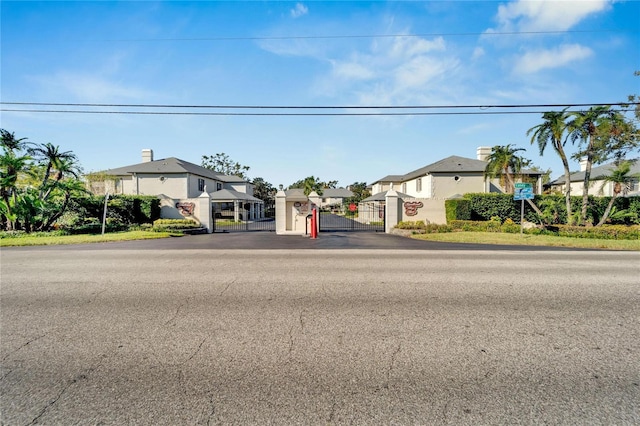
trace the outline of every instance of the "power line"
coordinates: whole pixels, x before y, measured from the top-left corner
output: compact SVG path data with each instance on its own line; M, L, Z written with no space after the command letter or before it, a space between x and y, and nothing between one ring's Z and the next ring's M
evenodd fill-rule
M278 116L282 117L291 116L429 116L474 115L505 115L528 114L540 114L544 111L465 111L433 112L360 112L356 113L340 112L289 113L239 112L190 112L168 111L111 111L89 110L53 110L31 109L0 109L1 112L55 113L88 114L135 115L158 115L189 116L261 116L274 117ZM630 110L624 109L617 109L612 111L627 112Z
M355 109L359 110L366 109L480 109L486 109L551 108L605 106L615 106L638 105L640 102L582 103L575 103L527 104L486 104L464 105L372 105L368 106L344 105L322 105L318 106L306 105L210 105L204 104L200 105L178 104L118 104L96 103L64 103L42 102L0 102L3 105L81 107L103 108L105 107L144 108L187 109L280 109L284 110L293 109L305 110L310 109L324 110L329 109L337 109L346 110Z
M187 42L210 41L259 41L282 40L310 40L374 38L423 37L457 37L480 36L498 36L529 35L577 34L618 33L636 33L640 31L634 29L613 29L609 30L579 30L557 31L520 31L470 32L434 33L404 34L379 34L357 35L322 35L300 36L228 36L206 37L180 38L149 38L127 39L113 39L97 40L97 41L120 42L163 42L168 41Z

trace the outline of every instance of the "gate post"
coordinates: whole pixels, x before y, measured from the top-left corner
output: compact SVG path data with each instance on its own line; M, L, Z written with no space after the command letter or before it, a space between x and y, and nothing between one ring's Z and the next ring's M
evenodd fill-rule
M287 220L286 195L283 190L279 190L276 194L275 199L275 214L276 230L276 234L286 234Z
M214 221L212 213L212 208L211 199L210 195L206 191L206 185L204 190L197 200L198 206L198 219L202 225L206 228L208 234L214 232Z
M385 233L391 233L393 229L398 223L401 218L400 209L400 205L399 201L398 194L395 190L389 190L386 195L385 216L384 224L385 228Z

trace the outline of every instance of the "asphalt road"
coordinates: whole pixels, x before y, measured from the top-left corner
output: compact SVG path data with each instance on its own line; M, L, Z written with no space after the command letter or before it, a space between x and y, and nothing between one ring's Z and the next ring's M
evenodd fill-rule
M0 321L0 409L2 424L140 424L145 425L218 424L640 424L640 253L591 251L274 249L268 250L177 248L127 250L109 244L87 249L87 245L57 249L3 249L1 254Z

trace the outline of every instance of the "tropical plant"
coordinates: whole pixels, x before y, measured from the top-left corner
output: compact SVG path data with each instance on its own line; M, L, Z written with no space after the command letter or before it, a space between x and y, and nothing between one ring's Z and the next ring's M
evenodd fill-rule
M531 162L517 154L519 151L525 151L525 149L512 147L510 143L504 146L493 146L491 153L487 159L487 165L484 172L485 178L494 178L499 177L501 182L507 193L513 193L515 186L515 176L520 176L522 168ZM527 199L528 204L533 208L540 218L544 217L542 213L532 200Z
M41 190L45 190L52 171L55 170L56 172L55 180L60 181L66 171L76 175L74 165L78 158L70 151L61 152L59 146L56 146L50 143L45 143L44 145L32 148L29 150L31 155L40 160L45 162L46 164L41 186Z
M634 162L626 160L621 162L613 169L609 175L599 176L604 180L601 189L608 183L613 184L613 194L602 217L596 226L603 225L609 217L617 197L621 195L626 195L631 187L632 182L636 179L640 178L640 174L630 174L631 166Z
M319 178L312 176L306 178L298 181L290 185L289 189L297 188L299 189L303 189L304 194L307 196L312 192L316 192L320 197L323 193L323 189L327 186Z
M49 230L58 218L63 215L72 197L84 192L84 183L78 179L79 168L76 156L70 151L63 152L56 146L49 144L38 146L26 141L26 138L18 139L10 132L0 128L2 152L0 156L0 220L7 230L24 229L27 233L36 230Z
M618 112L612 111L610 106L594 106L585 111L570 112L572 119L567 125L571 141L579 144L580 150L573 157L585 162L582 199L582 204L580 212L580 221L583 225L586 218L589 199L588 198L592 167L594 163L598 163L606 160L611 151L610 143L621 131L625 122L624 117Z
M567 137L566 133L567 127L566 121L569 116L565 109L558 112L545 112L542 116L544 122L532 128L527 131L527 136L531 135L531 143L537 143L539 149L540 155L543 155L546 148L549 143L561 159L563 165L565 182L564 192L565 198L565 204L568 218L572 218L570 171L568 160L564 147L567 141Z

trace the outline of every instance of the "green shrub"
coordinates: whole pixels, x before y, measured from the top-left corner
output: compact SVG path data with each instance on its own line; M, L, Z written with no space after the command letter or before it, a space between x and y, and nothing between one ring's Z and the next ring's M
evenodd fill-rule
M640 239L640 225L627 226L625 225L604 225L597 227L588 227L576 226L558 225L554 235L578 238L613 239L622 239L635 240Z
M179 231L191 229L196 229L201 227L201 224L193 220L189 219L158 219L153 222L153 230L157 232L162 232Z
M398 229L418 230L422 230L426 228L426 225L424 221L401 221L394 227Z
M451 199L449 200L445 200L445 208L447 224L454 220L471 220L471 204L469 200L465 199Z

